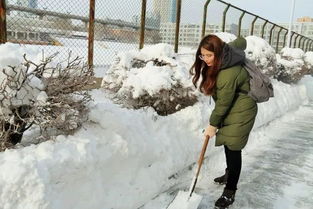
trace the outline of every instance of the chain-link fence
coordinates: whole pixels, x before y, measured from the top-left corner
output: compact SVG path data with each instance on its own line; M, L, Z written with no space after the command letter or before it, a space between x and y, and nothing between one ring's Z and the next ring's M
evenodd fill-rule
M73 51L75 55L86 58L87 53L88 35L87 31L88 27L89 0L80 0L73 3L72 1L26 0L6 0L7 34L7 41L15 43L34 45L39 45L46 55L58 52L60 57L65 60L69 51Z
M109 0L105 1L96 1L95 14L96 19L95 24L95 32L94 55L94 65L108 65L112 62L115 55L117 52L133 49L138 49L139 43L140 22L141 6L141 0L126 1L118 0ZM112 24L103 24L97 20L112 22Z
M59 56L66 58L69 51L73 51L75 55L82 56L87 62L88 56L88 38L93 39L93 53L89 59L93 58L93 66L109 66L118 52L133 49L138 49L146 45L160 43L166 43L174 45L177 52L182 53L183 46L196 47L204 34L214 33L223 31L238 35L246 36L253 35L262 37L266 40L278 51L287 45L287 32L286 25L279 26L266 19L220 0L207 0L203 1L185 0L103 0L77 0L73 1L49 0L6 0L6 29L7 41L17 43L31 45L39 45L48 55L59 51ZM301 48L305 51L312 48L313 41L293 31L291 38L291 47ZM89 19L90 1L95 1L95 20ZM88 28L91 20L94 24L94 36L90 36ZM1 31L5 25L1 23ZM0 0L3 4L5 0Z

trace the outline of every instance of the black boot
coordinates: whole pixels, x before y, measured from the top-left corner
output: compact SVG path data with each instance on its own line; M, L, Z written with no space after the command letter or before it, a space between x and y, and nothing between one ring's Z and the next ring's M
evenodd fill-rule
M231 190L229 190L225 188L222 195L215 203L215 208L218 209L222 209L226 208L232 204L233 204L233 203L235 199L235 191Z
M214 179L214 182L219 184L223 185L227 183L228 175L229 172L227 168L225 170L225 174L221 176Z

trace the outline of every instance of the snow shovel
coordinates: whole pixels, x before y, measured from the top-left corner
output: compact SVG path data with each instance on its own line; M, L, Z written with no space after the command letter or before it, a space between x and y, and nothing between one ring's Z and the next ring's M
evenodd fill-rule
M195 176L194 177L188 192L183 191L179 191L177 195L167 208L168 209L197 209L203 197L194 193L193 193L195 188L200 171L204 158L204 157L209 140L209 136L208 135L205 139L200 156L198 161L198 165Z

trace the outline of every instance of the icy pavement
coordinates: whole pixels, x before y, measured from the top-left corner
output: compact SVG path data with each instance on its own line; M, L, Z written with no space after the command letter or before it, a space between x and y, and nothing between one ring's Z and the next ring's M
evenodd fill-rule
M233 209L256 209L260 208L265 209L313 209L313 108L313 104L304 106L300 107L297 111L288 114L282 118L271 123L263 130L264 136L269 138L266 143L260 142L258 146L251 149L243 150L243 166L235 202L230 208ZM212 183L213 179L212 172L216 175L222 174L221 170L219 174L207 165L202 170L202 178L198 183L196 192L204 197L198 208L199 209L211 209L214 205L214 201L222 194L223 186ZM172 191L161 194L141 208L148 209L156 209L165 208L176 193ZM177 188L181 189L189 186L190 180L187 176L193 173L187 172L180 177L187 182L177 186Z

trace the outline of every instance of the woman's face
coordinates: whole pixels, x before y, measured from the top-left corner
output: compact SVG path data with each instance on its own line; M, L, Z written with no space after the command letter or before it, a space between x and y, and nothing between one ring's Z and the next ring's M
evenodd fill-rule
M214 61L214 52L204 49L206 48L201 47L201 55L199 56L201 60L203 60L209 67L213 65Z

